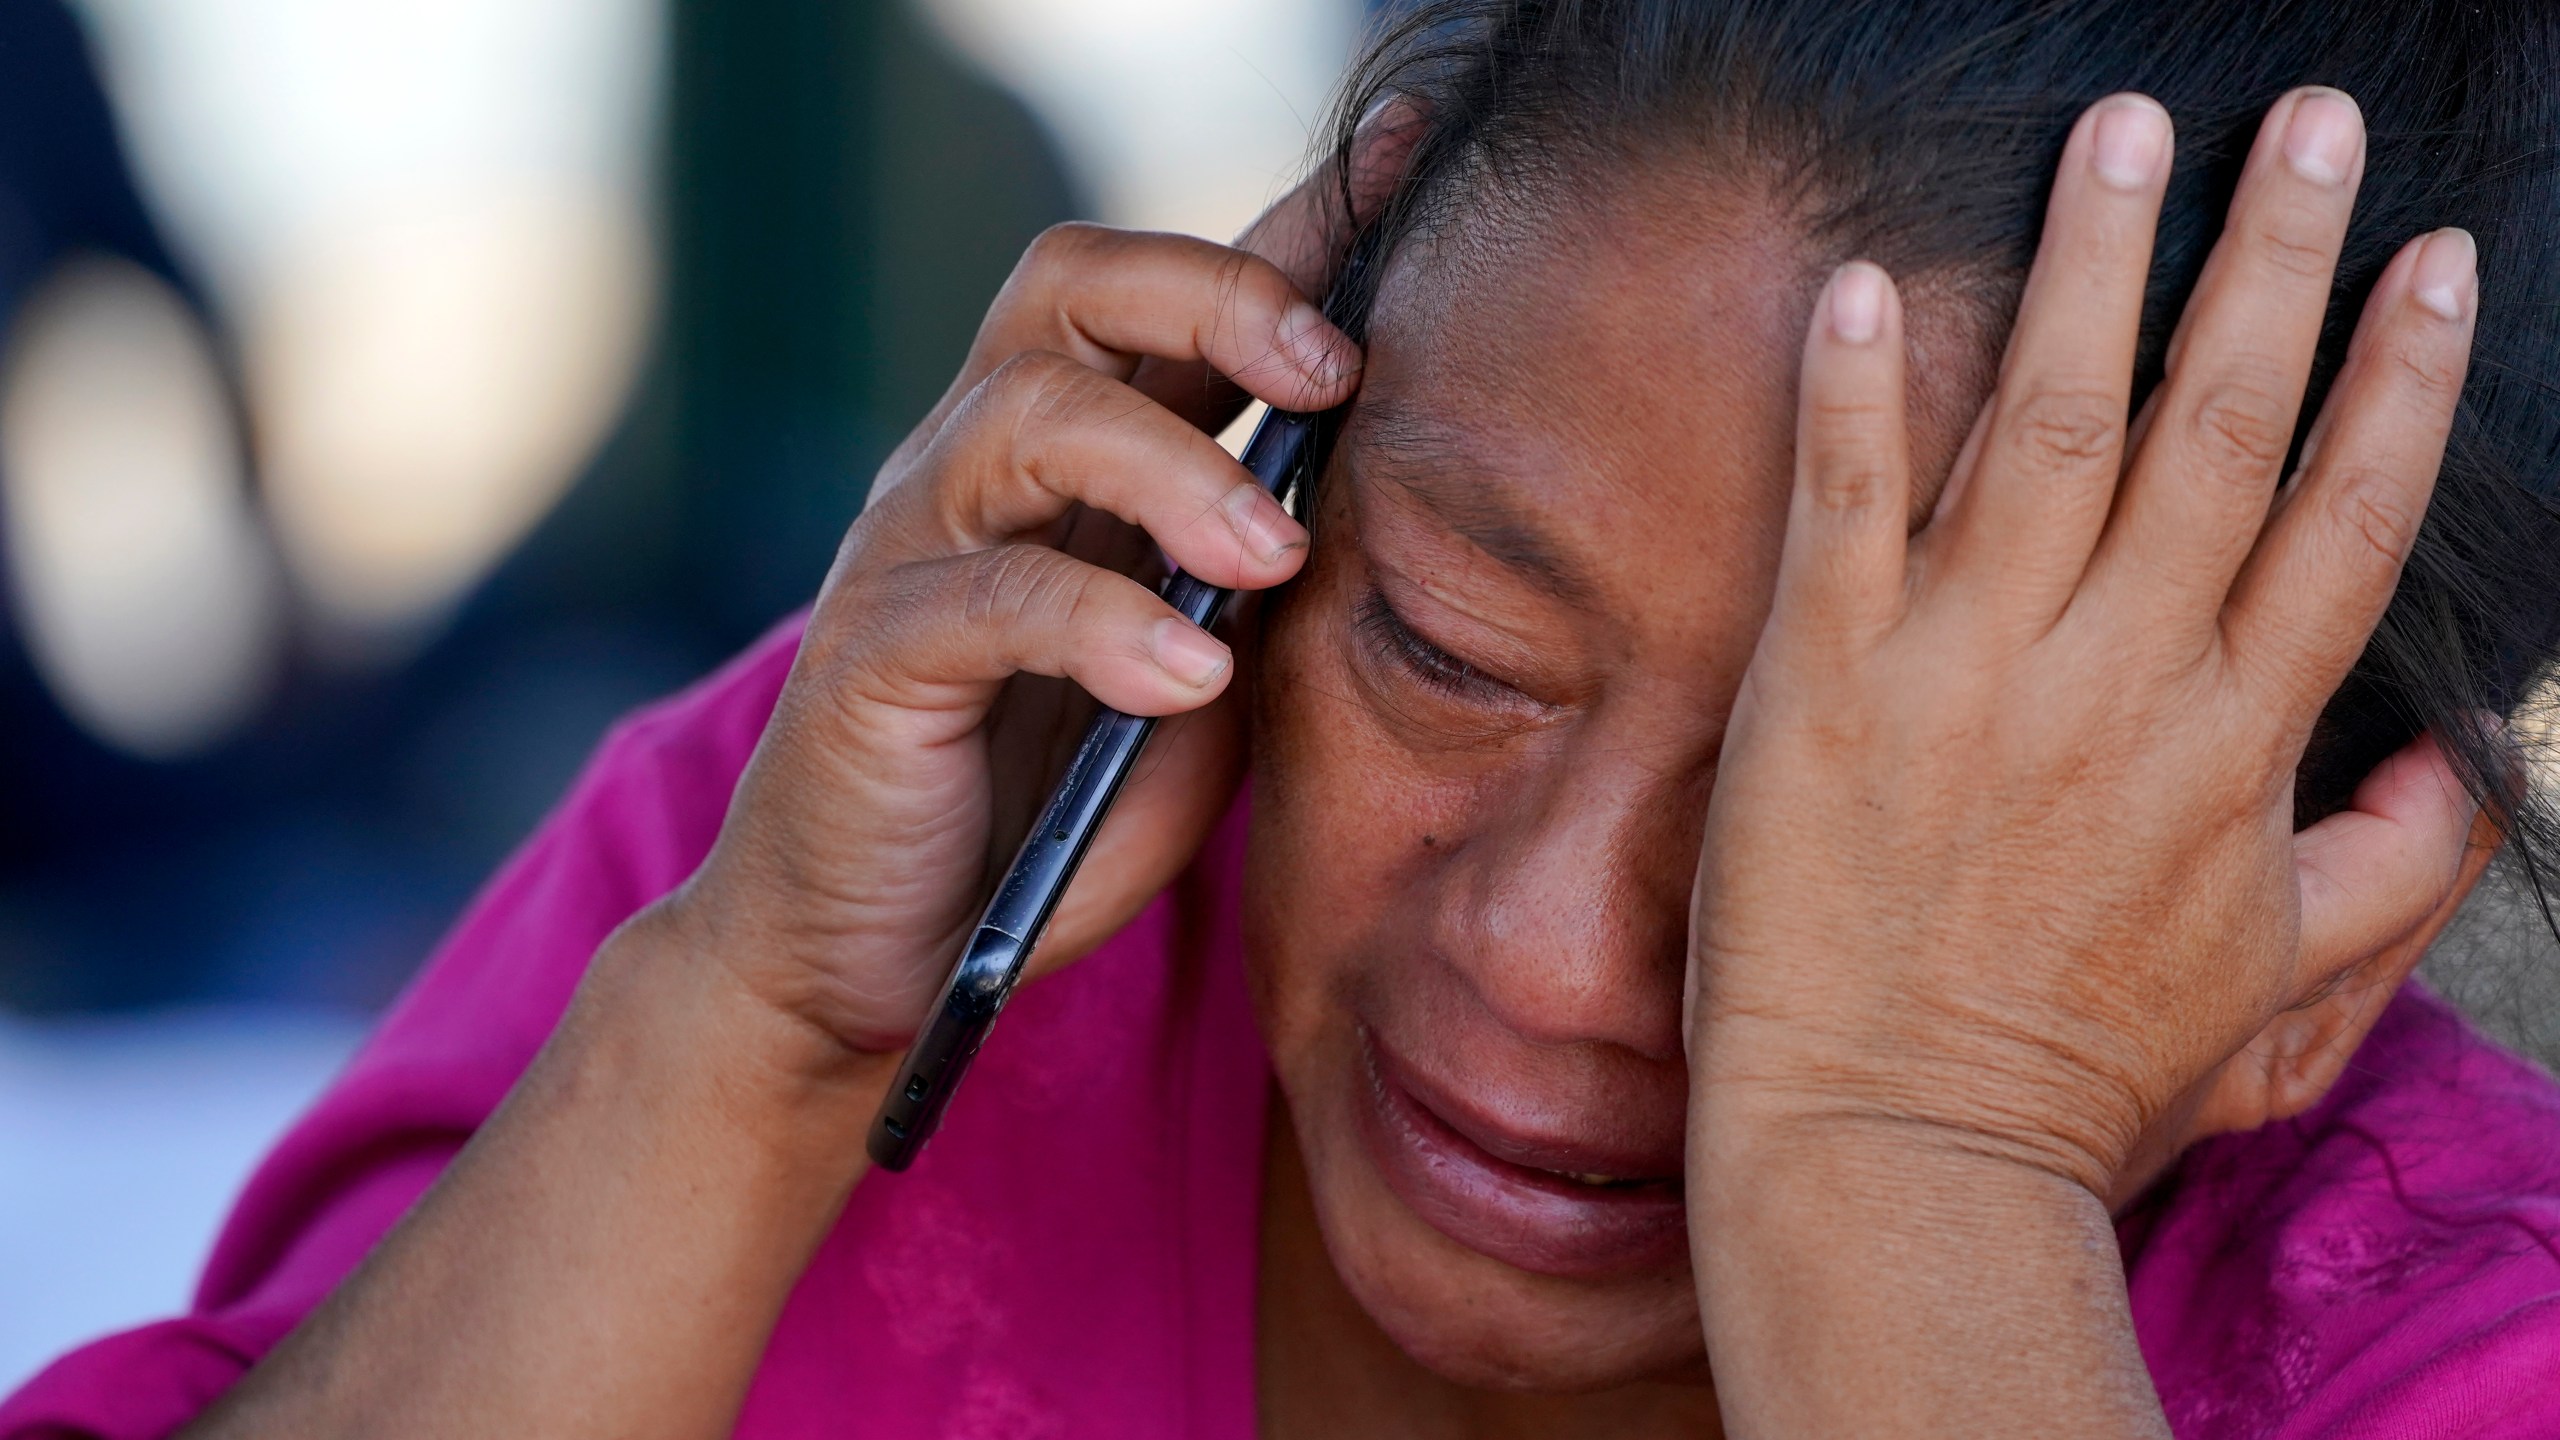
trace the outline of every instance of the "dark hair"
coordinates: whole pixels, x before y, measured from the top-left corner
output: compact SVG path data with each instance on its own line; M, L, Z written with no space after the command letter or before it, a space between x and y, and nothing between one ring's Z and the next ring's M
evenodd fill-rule
M1329 139L1349 207L1354 132L1361 118L1394 96L1417 102L1419 131L1401 178L1350 244L1335 317L1363 339L1378 277L1399 247L1418 234L1444 234L1488 207L1549 203L1666 154L1703 161L1703 173L1759 183L1801 227L1809 277L1857 255L1979 303L1991 334L2005 334L2033 252L2058 152L2078 112L2109 93L2138 90L2162 101L2178 125L2178 156L2159 234L2138 364L2136 404L2158 380L2170 331L2203 265L2264 112L2289 88L2320 82L2354 95L2368 121L2368 160L2304 412L2306 426L2336 374L2364 298L2399 245L2436 226L2462 226L2478 239L2482 281L2474 359L2434 499L2392 604L2351 677L2327 708L2297 778L2297 822L2338 811L2377 762L2432 728L2474 791L2506 824L2512 856L2538 893L2560 838L2560 815L2528 784L2523 737L2538 727L2482 725L2484 711L2514 717L2546 677L2560 633L2560 372L2560 306L2560 5L2548 0L1601 0L1419 0L1385 20L1344 88Z

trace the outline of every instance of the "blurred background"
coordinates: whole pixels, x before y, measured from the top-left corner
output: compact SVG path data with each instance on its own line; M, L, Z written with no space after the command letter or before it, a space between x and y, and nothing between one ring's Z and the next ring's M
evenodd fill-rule
M1357 0L0 0L0 1392L79 1339L181 1309L220 1215L260 1151L323 1084L478 883L549 807L610 719L708 669L811 594L878 461L946 383L986 302L1033 233L1071 216L1227 237L1292 178L1365 13ZM2497 1031L2559 1054L2547 944L2508 890L2474 907L2431 971Z
M182 1308L215 1224L258 1153L320 1087L476 885L553 802L610 719L708 669L811 594L878 461L947 383L982 309L1032 234L1067 217L1227 236L1289 182L1365 14L1359 0L0 0L0 1391L78 1339Z

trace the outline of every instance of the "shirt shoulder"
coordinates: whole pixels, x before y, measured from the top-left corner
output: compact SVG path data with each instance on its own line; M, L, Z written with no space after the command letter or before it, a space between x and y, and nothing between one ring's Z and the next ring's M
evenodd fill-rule
M1252 1434L1252 1292L1267 1073L1243 977L1236 918L1245 818L1239 804L1176 883L1091 956L1017 995L931 1146L910 1172L860 1185L784 1307L739 1420L738 1434L771 1440L839 1435L850 1412L881 1437L1005 1434L1068 1440L1133 1433L1236 1437ZM707 854L797 651L795 620L692 689L617 725L561 806L486 889L343 1076L264 1161L224 1229L191 1313L73 1351L0 1407L0 1440L145 1440L174 1432L226 1391L352 1270L424 1192L513 1084L557 1023L596 946L624 919L684 880Z
M2136 1325L2174 1430L2184 1440L2229 1436L2341 1437L2381 1436L2560 1437L2560 1086L2534 1065L2486 1040L2443 1003L2414 986L2395 999L2331 1096L2299 1120L2201 1144L2128 1223L2128 1275Z

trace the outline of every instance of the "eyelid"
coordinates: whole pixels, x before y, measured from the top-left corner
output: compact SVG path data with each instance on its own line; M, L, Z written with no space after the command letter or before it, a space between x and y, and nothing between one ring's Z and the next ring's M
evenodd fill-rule
M1393 608L1381 589L1373 583L1355 606L1355 623L1361 631L1392 654L1399 664L1420 682L1449 693L1521 701L1529 697L1420 636Z

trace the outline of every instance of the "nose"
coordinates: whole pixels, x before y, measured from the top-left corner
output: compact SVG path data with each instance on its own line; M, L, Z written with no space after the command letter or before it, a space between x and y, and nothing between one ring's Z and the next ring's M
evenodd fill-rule
M1688 907L1703 824L1707 777L1650 771L1620 753L1546 771L1533 794L1510 796L1498 819L1469 835L1462 865L1440 887L1434 920L1439 947L1496 1022L1525 1041L1550 1046L1609 1044L1661 1062L1681 1059L1680 1009L1687 956Z

